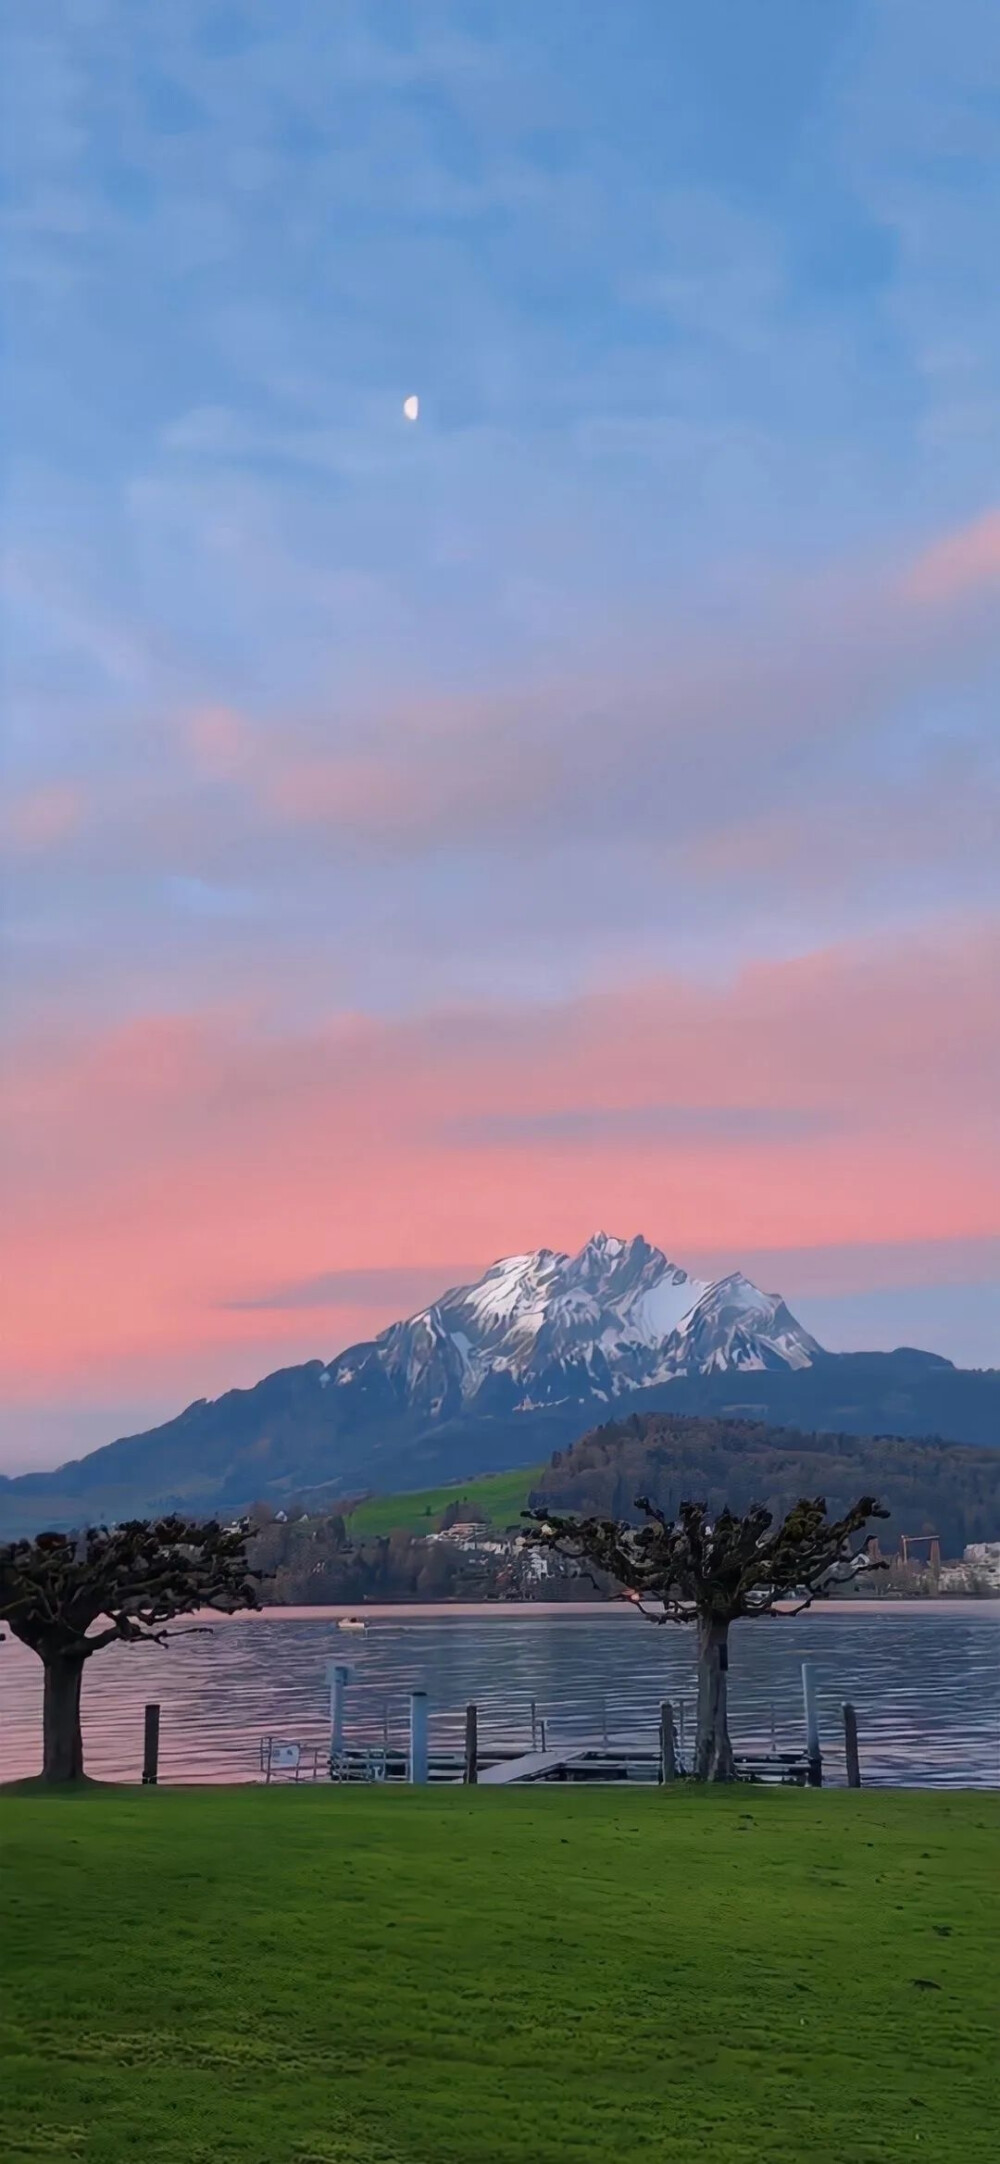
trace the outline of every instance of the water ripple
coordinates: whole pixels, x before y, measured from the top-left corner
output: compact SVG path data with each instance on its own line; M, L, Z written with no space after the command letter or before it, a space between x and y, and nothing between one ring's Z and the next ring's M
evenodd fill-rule
M372 1614L364 1637L345 1636L331 1611L280 1611L222 1622L210 1635L179 1638L170 1647L112 1648L92 1661L83 1684L87 1770L104 1779L134 1780L140 1774L144 1701L161 1703L161 1778L166 1781L237 1782L257 1778L259 1740L270 1733L324 1748L328 1738L327 1663L343 1660L355 1671L348 1700L348 1740L360 1743L405 1737L408 1693L419 1686L429 1692L432 1744L458 1745L467 1701L478 1702L482 1740L529 1740L531 1701L547 1722L550 1742L574 1737L654 1740L660 1699L671 1698L682 1710L689 1738L694 1700L693 1638L689 1630L655 1627L617 1609L588 1614L394 1610ZM731 1722L738 1749L793 1748L802 1744L800 1663L809 1657L815 1668L827 1778L843 1780L840 1702L849 1698L857 1707L864 1779L870 1783L943 1787L1000 1785L1000 1602L847 1608L736 1628L730 1657ZM10 1638L0 1649L0 1780L16 1779L39 1771L42 1672L35 1657Z

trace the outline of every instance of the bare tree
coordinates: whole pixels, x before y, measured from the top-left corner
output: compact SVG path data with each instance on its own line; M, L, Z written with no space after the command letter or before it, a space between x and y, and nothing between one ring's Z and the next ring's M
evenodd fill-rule
M224 1613L260 1606L258 1589L249 1576L246 1555L247 1523L229 1527L168 1517L155 1522L133 1521L111 1528L90 1528L78 1535L50 1532L0 1546L0 1618L43 1662L43 1779L57 1784L84 1778L80 1707L83 1672L87 1660L110 1644L164 1643L172 1634L164 1627L177 1617L207 1608Z
M710 1520L706 1505L685 1501L674 1521L645 1496L636 1499L645 1523L561 1516L545 1510L529 1511L525 1538L565 1556L585 1575L599 1573L617 1587L610 1597L628 1599L653 1621L696 1624L698 1637L698 1713L693 1775L703 1781L727 1781L736 1776L728 1723L727 1686L729 1626L738 1619L796 1613L876 1564L854 1543L870 1519L889 1515L872 1497L865 1496L839 1520L827 1520L825 1499L800 1499L775 1530L772 1512L757 1505L741 1516L725 1510Z

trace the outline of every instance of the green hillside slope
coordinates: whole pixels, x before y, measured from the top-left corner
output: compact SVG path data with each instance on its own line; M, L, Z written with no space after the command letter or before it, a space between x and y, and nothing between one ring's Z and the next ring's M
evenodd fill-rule
M434 1529L443 1512L451 1505L461 1504L463 1515L499 1531L517 1523L521 1512L526 1508L531 1491L543 1477L544 1467L533 1467L526 1470L485 1476L469 1481L388 1496L365 1498L347 1516L346 1522L351 1538L360 1540L402 1530L421 1535Z

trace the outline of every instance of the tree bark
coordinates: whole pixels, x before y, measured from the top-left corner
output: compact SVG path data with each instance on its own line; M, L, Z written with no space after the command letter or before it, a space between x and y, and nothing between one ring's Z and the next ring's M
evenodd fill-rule
M702 1617L698 1624L698 1706L694 1774L695 1779L703 1781L730 1781L735 1779L735 1766L727 1718L728 1623Z
M45 1661L43 1704L43 1780L54 1783L69 1783L83 1778L83 1752L80 1707L84 1662L80 1658L58 1655Z

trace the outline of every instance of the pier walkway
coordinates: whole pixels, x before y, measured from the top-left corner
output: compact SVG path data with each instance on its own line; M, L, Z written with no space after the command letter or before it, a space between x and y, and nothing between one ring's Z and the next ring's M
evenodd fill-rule
M574 1765L593 1754L593 1747L576 1745L564 1749L536 1750L492 1764L478 1775L478 1785L505 1785L547 1778Z

